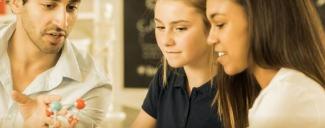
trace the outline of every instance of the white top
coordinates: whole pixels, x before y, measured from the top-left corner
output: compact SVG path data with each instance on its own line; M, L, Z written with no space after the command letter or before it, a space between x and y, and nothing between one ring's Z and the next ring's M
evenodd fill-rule
M319 84L307 76L300 72L292 69L283 68L279 70L279 71L271 81L269 85L264 89L261 92L255 101L252 107L249 111L249 120L250 128L325 128L325 89Z
M23 92L23 94L33 97L40 95L40 94L57 95L61 96L61 103L64 105L72 104L79 98L85 99L86 107L79 112L78 116L80 120L76 127L81 128L91 128L91 124L99 124L102 119L104 119L105 113L108 107L111 88L109 81L95 66L94 62L90 56L82 56L73 45L70 41L66 41L61 55L55 66L40 74L33 80ZM0 27L0 104L0 127L5 128L14 127L12 128L22 127L22 123L23 121L17 105L11 98L11 93L13 89L13 83L11 77L10 63L7 51L8 41L11 37L15 29L15 22L7 25Z

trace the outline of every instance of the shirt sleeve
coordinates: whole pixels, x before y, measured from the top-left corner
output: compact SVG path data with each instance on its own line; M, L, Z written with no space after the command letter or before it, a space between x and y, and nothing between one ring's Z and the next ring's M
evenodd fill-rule
M148 93L147 94L143 103L142 108L143 110L151 116L156 119L157 117L157 108L159 101L159 97L162 85L162 68L160 67L154 77L151 81L149 85Z
M79 120L76 127L79 128L89 128L93 126L99 126L103 119L105 119L105 116L107 112L108 106L111 100L111 90L110 85L103 85L105 86L98 87L91 90L83 96L84 101L85 99L86 106L83 110L78 113L80 115L76 116L80 119Z

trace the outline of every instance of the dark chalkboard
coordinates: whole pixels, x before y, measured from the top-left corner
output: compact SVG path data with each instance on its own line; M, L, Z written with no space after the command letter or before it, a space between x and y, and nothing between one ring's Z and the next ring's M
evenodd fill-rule
M125 58L124 62L124 81L126 87L130 87L139 88L148 87L149 83L153 77L157 70L158 65L159 66L162 54L159 49L157 44L156 44L154 32L154 21L153 19L154 15L153 11L154 5L154 0L125 0L124 3L124 54Z

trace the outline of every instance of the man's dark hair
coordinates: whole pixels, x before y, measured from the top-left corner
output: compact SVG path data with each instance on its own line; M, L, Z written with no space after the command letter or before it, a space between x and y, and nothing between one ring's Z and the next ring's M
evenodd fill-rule
M22 0L23 2L24 5L27 1L28 0ZM10 1L11 0L6 0L6 3L9 3Z

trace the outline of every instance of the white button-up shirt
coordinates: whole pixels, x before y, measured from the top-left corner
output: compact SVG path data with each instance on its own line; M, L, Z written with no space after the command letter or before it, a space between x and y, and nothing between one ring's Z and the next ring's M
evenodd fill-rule
M268 86L261 91L259 95L254 102L253 106L249 111L249 127L252 128L325 128L325 91L323 87L318 83L301 72L291 69L285 68L281 68L278 72L273 78Z
M61 96L61 104L66 105L73 104L79 98L85 99L86 107L77 114L79 121L77 125L78 128L85 127L90 128L96 124L98 126L101 120L104 119L106 110L107 110L110 96L111 86L108 79L96 67L94 62L90 56L84 56L68 41L66 41L62 50L61 56L55 66L38 75L28 86L23 92L23 94L33 97L43 94L50 95L56 95ZM3 128L22 127L23 120L17 105L11 98L11 93L13 89L13 84L11 74L9 56L8 58L7 49L8 43L15 30L15 23L11 23L0 27L0 120L0 127Z

